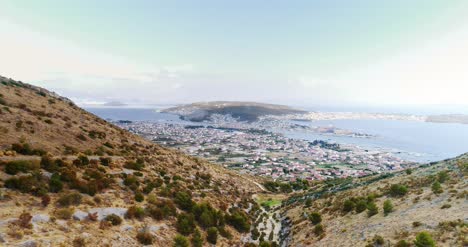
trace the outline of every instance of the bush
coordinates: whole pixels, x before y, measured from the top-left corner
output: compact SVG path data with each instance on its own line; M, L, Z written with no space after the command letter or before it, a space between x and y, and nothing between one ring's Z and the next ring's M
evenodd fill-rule
M315 225L321 223L322 219L321 214L317 212L312 212L309 216L310 221Z
M107 221L111 223L112 225L117 226L115 225L120 225L122 222L122 218L115 214L111 214L107 216L104 219L104 221Z
M5 173L12 175L15 175L20 172L26 173L32 170L37 170L39 167L37 165L30 161L22 160L17 160L15 161L11 161L5 164Z
M99 158L101 165L105 166L109 166L111 164L112 160L110 157L101 157Z
M147 206L146 210L151 217L156 220L160 220L168 218L170 216L175 216L176 214L176 209L174 205L171 201L158 201L156 204Z
M60 175L56 173L53 173L49 181L49 191L55 193L60 192L63 188L63 184L60 178Z
M197 228L194 232L191 240L192 244L193 247L202 247L203 245L203 239L201 234L199 230Z
M192 200L192 199L191 195L186 192L177 192L175 196L174 201L179 208L183 210L191 210L194 203Z
M393 205L391 201L389 200L385 200L383 206L384 214L385 216L392 212L393 210Z
M189 242L186 237L179 234L177 234L174 238L174 242L173 247L189 247Z
M367 205L368 212L368 216L370 217L377 214L378 212L378 208L374 202L372 202Z
M343 211L346 212L350 212L354 210L352 209L354 209L356 205L353 201L348 199L347 201L346 199L343 205Z
M61 196L60 196L57 202L60 206L64 206L77 205L81 204L82 199L82 195L80 193L74 192L72 193L65 194Z
M130 206L132 207L129 207L125 215L125 217L129 219L136 218L142 220L144 218L145 214L145 210L143 208L135 206Z
M182 213L177 216L176 228L178 232L184 235L188 235L192 233L195 227L195 223L194 216L191 214Z
M57 164L50 156L45 155L41 157L40 165L42 169L43 169L50 172L54 172L58 171L58 167L59 168Z
M401 240L397 242L395 246L396 247L409 247L410 245L407 241L403 240Z
M218 231L216 227L211 227L207 229L207 241L212 244L216 244L217 242L218 235Z
M439 183L443 183L447 181L449 178L448 172L446 171L442 171L438 173L437 176L437 180Z
M442 186L441 186L440 182L437 181L433 183L431 187L432 190L435 194L439 194L443 192Z
M147 229L142 229L144 230L140 230L137 234L136 237L139 242L144 245L151 245L153 242L154 241L154 237L152 235Z
M210 204L206 203L199 203L201 204L196 204L192 209L192 213L194 214L195 218L198 222L201 227L206 228L213 226L217 226L220 222L222 217L217 211L217 210L213 208Z
M417 234L414 244L417 247L434 247L435 245L435 241L433 240L431 235L427 232L419 232L421 233Z
M405 195L408 191L408 188L404 185L394 184L392 185L391 185L389 193L393 196L401 196Z
M366 210L367 206L367 202L364 200L359 200L356 204L355 211L356 209L356 213L360 213Z
M31 175L22 176L18 177L13 177L6 180L4 184L5 187L8 188L17 190L23 193L31 193L35 195L41 196L45 194L47 191L47 186L44 182L41 174L39 173L35 173Z
M144 201L144 195L142 193L138 192L136 192L134 197L135 201L140 202Z
M226 215L226 221L238 231L242 233L244 233L249 232L250 229L250 225L248 217L245 213L238 210L236 210L230 215Z
M32 217L30 213L25 212L24 211L14 223L19 226L19 227L24 228L32 229L33 228L33 224L32 226L31 221Z
M135 162L131 161L127 161L124 165L124 168L140 171L144 168L144 163Z
M63 209L58 209L55 213L56 218L61 219L62 219L66 220L71 218L74 212L75 211L71 208L61 208Z
M320 235L324 234L325 230L324 232L324 228L322 224L318 224L314 227L313 231L316 236L320 236Z
M375 245L382 246L385 242L382 236L378 235L375 235L373 239L374 240L372 240Z

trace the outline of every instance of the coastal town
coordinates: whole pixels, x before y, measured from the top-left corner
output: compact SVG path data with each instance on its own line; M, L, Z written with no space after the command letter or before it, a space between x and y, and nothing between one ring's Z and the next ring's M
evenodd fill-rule
M281 181L294 181L298 179L313 180L322 180L332 178L356 177L379 173L390 170L399 170L413 164L384 151L368 150L349 145L345 146L318 140L312 142L305 140L288 138L279 132L270 129L301 128L293 124L287 124L283 121L267 121L267 126L261 121L252 123L238 122L228 116L213 116L210 122L196 123L141 121L135 122L125 121L116 123L121 127L162 145L176 148L190 155L203 158L228 168L253 175L267 177Z

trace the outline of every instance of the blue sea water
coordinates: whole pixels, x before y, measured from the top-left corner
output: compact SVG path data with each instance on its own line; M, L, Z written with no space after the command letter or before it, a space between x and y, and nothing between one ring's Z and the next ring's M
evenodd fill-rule
M435 123L411 121L383 120L333 120L327 121L299 122L305 124L312 126L331 126L356 132L374 135L376 137L370 138L359 138L315 133L302 131L284 132L285 135L292 138L297 138L309 140L324 140L341 144L350 144L355 145L372 150L378 149L392 152L401 157L408 160L420 162L436 161L455 157L468 151L468 125L464 124L440 123ZM176 115L161 113L153 109L133 108L87 108L85 109L104 119L119 120L146 121L183 122L188 123L179 119Z

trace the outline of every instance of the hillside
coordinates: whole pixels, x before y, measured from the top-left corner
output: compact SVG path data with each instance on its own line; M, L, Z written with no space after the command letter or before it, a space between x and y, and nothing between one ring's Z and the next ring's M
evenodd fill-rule
M81 109L68 100L44 89L9 79L0 76L0 245L45 246L138 246L144 243L159 246L168 246L189 240L208 246L207 238L219 246L240 245L241 237L249 230L250 218L245 212L252 212L252 195L261 190L251 179L206 162L157 145L121 129Z
M421 166L412 170L357 179L339 179L316 184L309 192L293 196L285 201L282 209L289 225L287 240L290 246L411 246L420 232L427 232L438 246L467 246L468 242L467 214L468 210L467 195L468 153L455 159ZM430 245L416 245L420 246L432 246Z
M242 121L256 121L259 117L267 115L280 115L301 113L305 113L305 111L294 109L290 107L282 105L268 104L252 102L219 101L212 102L202 102L179 106L163 110L163 112L176 114L187 120L194 121L200 121L209 120L212 114L229 115Z

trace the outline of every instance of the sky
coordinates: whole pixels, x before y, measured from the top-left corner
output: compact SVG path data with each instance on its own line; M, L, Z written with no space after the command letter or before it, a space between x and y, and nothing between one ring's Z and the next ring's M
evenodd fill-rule
M350 0L263 1L257 0L213 1L104 0L65 1L61 0L0 0L0 75L45 87L70 98L79 104L90 103L119 102L131 104L167 104L217 100L234 100L267 102L303 106L316 105L355 106L442 107L468 107L468 0L394 0L390 1Z

